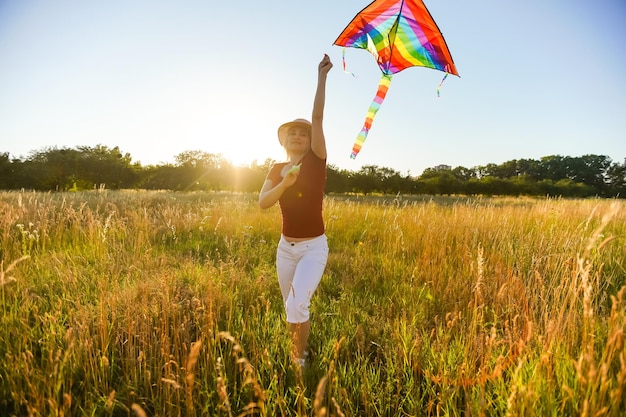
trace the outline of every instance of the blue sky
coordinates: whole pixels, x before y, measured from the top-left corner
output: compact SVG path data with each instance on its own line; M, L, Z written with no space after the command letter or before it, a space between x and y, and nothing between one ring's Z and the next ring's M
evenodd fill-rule
M335 65L328 78L325 126L330 163L352 171L371 164L415 175L437 164L471 167L523 158L537 159L549 155L602 154L622 163L626 154L626 4L623 0L576 0L478 1L426 0L426 4L443 33L461 77L448 77L438 100L436 91L443 74L427 68L410 68L394 76L385 102L378 113L364 147L355 160L348 158L378 84L380 72L373 58L365 50L347 49L347 66L356 78L342 72L342 49L331 44L356 13L370 2L353 0L294 0L254 1L176 0L86 1L0 0L0 150L16 158L47 147L118 146L144 165L172 162L177 154L190 149L222 154L237 164L285 158L275 133L279 123L301 117L310 118L318 61L327 52Z

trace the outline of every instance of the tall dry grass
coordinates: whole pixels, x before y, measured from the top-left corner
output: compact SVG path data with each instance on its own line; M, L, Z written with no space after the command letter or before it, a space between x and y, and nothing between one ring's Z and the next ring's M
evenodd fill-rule
M329 197L324 206L331 252L327 271L312 305L312 347L316 355L303 375L290 365L288 341L273 262L280 220L277 210L259 211L254 195L194 193L104 192L61 194L15 192L0 194L0 239L2 332L0 336L0 415L8 415L382 415L593 415L618 416L623 412L626 375L623 328L625 323L626 227L623 201L453 198L428 199Z

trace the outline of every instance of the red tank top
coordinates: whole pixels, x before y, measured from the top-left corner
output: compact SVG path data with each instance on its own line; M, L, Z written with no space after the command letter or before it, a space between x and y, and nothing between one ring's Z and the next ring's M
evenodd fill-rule
M279 204L282 216L282 234L289 237L300 238L321 236L325 231L322 213L322 204L326 179L326 160L319 158L314 152L310 151L303 157L299 175L295 183L284 191L279 200ZM283 179L281 172L287 163L275 163L266 177L275 186Z

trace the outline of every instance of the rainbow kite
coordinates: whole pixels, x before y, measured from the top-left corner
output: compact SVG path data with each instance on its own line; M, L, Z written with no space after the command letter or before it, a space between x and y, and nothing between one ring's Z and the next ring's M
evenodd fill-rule
M362 147L373 122L374 117L386 95L393 75L408 67L419 66L430 68L445 72L444 81L448 74L458 75L456 68L443 36L423 2L419 0L375 0L358 13L333 43L338 46L366 49L375 57L382 73L377 93L369 108L364 124L354 144L351 156L353 160Z

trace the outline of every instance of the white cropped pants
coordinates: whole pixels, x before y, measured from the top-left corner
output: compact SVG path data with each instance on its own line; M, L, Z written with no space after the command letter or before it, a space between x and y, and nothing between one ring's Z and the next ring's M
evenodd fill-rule
M308 321L310 316L309 309L311 298L320 282L327 262L329 249L326 234L301 242L287 242L282 235L277 250L276 265L279 284L285 307L288 323L302 323Z

